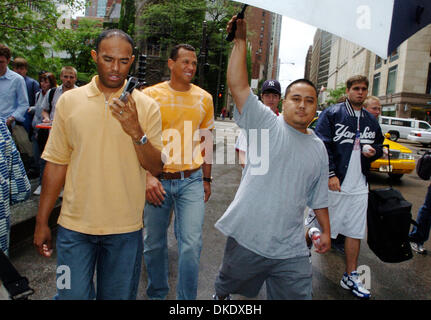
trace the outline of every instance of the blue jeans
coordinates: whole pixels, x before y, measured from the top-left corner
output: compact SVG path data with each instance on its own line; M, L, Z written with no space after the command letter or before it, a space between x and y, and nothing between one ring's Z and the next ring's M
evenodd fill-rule
M64 300L91 300L95 298L99 300L132 300L136 299L142 263L142 229L131 233L107 235L90 235L68 230L58 225L57 240L57 294L55 299ZM95 270L97 270L97 289L95 289L93 279Z
M205 213L203 184L202 179L202 171L198 170L186 179L160 180L166 193L164 201L160 207L147 203L144 210L144 224L145 228L144 245L144 260L148 274L148 281L147 294L150 299L165 299L169 291L168 278L168 261L167 230L169 225L171 209L174 208L175 222L174 229L178 244L179 259L178 266L177 300L196 300L200 256L202 245L202 227Z
M431 225L431 185L430 185L427 192L424 203L420 209L419 209L416 221L419 227L414 226L409 236L411 241L418 243L423 245L429 238L430 231Z

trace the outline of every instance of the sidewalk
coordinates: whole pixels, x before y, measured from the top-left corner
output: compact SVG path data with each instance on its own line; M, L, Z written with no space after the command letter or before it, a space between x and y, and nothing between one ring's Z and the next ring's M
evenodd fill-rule
M35 223L35 216L36 218L39 202L39 196L33 195L34 190L38 187L39 179L30 179L32 193L30 198L23 202L14 205L10 207L11 211L10 251L12 251L16 248L28 243L29 238L32 239ZM61 203L60 197L57 201L50 218L50 225L55 226L60 211Z

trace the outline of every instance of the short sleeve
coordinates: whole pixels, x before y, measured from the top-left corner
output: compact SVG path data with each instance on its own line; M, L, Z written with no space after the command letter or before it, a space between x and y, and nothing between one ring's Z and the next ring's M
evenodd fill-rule
M160 109L156 101L152 100L148 111L145 128L145 133L148 139L154 147L161 151L162 149L162 123Z
M210 130L214 129L215 125L214 118L214 109L212 97L211 96L204 99L204 108L205 114L201 123L200 128L201 129L206 129Z
M319 175L315 181L309 194L308 202L307 204L310 208L315 209L328 208L328 156L325 149L323 142L320 153L321 156L319 160L320 164L320 171Z

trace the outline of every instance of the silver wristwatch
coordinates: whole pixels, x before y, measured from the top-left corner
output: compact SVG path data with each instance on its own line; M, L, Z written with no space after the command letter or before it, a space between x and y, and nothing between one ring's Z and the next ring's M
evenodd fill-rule
M146 135L144 134L138 141L134 141L134 143L138 145L142 145L146 144L148 140Z

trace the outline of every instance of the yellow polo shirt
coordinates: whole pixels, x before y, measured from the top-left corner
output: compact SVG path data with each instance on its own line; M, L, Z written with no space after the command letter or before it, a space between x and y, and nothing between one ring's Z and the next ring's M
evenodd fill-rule
M159 104L162 118L162 137L164 148L164 152L168 159L165 163L163 172L175 172L199 168L203 163L203 158L201 153L200 136L200 131L205 129L212 130L214 127L214 110L212 96L207 92L199 87L192 84L191 89L185 92L173 90L167 81L145 89L144 93L156 100Z
M143 227L142 216L145 203L146 179L146 172L140 165L131 137L124 132L118 120L113 117L108 105L114 97L120 97L122 89L111 95L109 101L105 101L105 96L98 90L95 76L89 84L62 94L56 105L56 110L52 128L42 158L50 162L63 165L68 165L61 212L58 223L65 228L87 234L97 235L118 234L137 231ZM139 121L151 144L161 150L161 119L159 107L155 101L136 89L131 95L136 102Z

